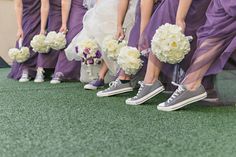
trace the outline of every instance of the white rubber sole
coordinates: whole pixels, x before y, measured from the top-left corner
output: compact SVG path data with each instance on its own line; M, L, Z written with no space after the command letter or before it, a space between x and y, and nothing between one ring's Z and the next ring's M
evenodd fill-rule
M183 101L171 106L167 107L163 107L159 105L157 107L158 110L162 111L166 111L168 112L177 110L186 106L192 103L205 99L207 97L207 93L206 92L202 94L188 99Z
M89 85L85 85L84 88L86 90L96 90L104 87L105 86L94 87L96 86Z
M135 101L132 101L129 99L126 100L126 104L129 105L135 105L133 106L137 105L140 105L144 103L154 97L159 94L163 91L164 91L164 87L162 86L158 88L142 98Z
M133 88L132 87L129 87L125 88L118 90L110 92L103 93L102 91L98 92L97 95L99 97L107 97L116 95L124 93L131 92L133 91Z
M50 83L51 84L60 84L62 82L60 81L51 80Z
M45 81L43 80L34 80L35 83L43 83Z
M30 81L30 79L26 79L22 80L20 78L19 82L21 83L25 83Z

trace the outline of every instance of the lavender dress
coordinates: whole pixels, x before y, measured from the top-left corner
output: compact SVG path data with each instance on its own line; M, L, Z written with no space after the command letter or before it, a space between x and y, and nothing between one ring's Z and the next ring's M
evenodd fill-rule
M54 31L58 32L59 31L62 24L61 6L61 0L49 0L50 4L50 8L47 27L47 32ZM54 69L56 65L59 54L62 51L58 51L52 50L49 53L45 54L38 54L38 56L37 67L41 67L47 69Z
M21 45L28 47L30 47L30 42L34 36L38 34L40 31L40 9L41 3L40 5L40 0L22 0L23 6L23 11L22 26L24 34L23 44ZM11 71L8 76L10 78L18 80L21 76L24 69L28 69L29 71L29 75L31 78L35 77L36 68L37 58L37 53L33 52L31 48L30 49L30 57L26 62L22 63L17 63L15 62L13 63ZM18 44L15 46L18 47Z
M143 34L140 40L140 44L141 50L150 50L151 46L151 41L157 29L162 25L167 23L174 24L175 24L177 11L178 10L179 0L161 0L160 4L159 4L154 13L149 24ZM197 39L196 35L197 29L205 23L206 19L206 18L205 14L211 0L193 0L185 21L186 22L186 26L185 35L193 37L193 41L191 43L191 51L185 58L178 66L178 72L180 68L184 71L186 71L189 66L191 62L192 55L196 48ZM162 77L164 81L163 82L169 85L173 78L176 77L182 77L177 73L176 72L176 67L177 66L168 64L160 63L160 62L153 53L149 53L149 61L152 62L161 69L162 69Z
M67 43L70 43L75 36L82 30L83 26L83 17L87 10L83 5L83 0L72 0L70 15L68 21L68 30L69 30L67 34ZM57 62L55 70L54 75L59 77L64 80L79 80L80 78L80 71L81 63L77 61L69 61L66 57L64 50L63 52L60 52Z
M190 83L199 79L201 79L205 76L210 76L208 75L216 74L223 70L226 67L232 69L236 69L236 63L235 65L236 58L235 56L236 48L236 0L213 0L208 9L206 14L207 16L207 21L204 26L201 27L198 32L198 47L193 56L192 64L187 72L186 79L185 83ZM194 73L199 71L204 71L197 75ZM231 66L226 66L229 61L235 64L228 64Z
M128 44L128 46L139 48L140 36L140 32L141 16L141 11L140 6L141 0L138 1L136 9L135 21L134 25L130 33ZM138 80L141 80L144 76L146 72L147 58L142 56L142 60L144 61L144 65L136 75L132 77L132 81L134 86ZM125 72L121 69L119 74L120 76L125 75ZM153 10L155 10L159 4L159 2L158 2L154 4Z

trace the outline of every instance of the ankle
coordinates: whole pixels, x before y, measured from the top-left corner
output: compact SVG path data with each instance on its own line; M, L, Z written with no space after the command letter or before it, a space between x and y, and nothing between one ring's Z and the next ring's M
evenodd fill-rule
M28 69L24 69L22 73L23 74L27 74L28 76Z
M158 80L157 77L152 77L150 78L145 78L144 81L145 84L153 84Z
M190 91L194 91L198 89L199 88L201 84L193 83L195 84L189 84L185 85L186 89Z

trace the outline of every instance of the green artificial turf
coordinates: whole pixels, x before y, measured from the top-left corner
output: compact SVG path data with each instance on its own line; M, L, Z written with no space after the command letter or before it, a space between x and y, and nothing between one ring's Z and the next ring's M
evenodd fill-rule
M129 106L124 103L125 99L135 94L134 93L126 94L115 97L105 98L97 98L94 91L84 91L82 83L63 83L59 85L51 85L47 82L40 84L36 84L32 82L26 83L20 83L6 78L9 69L0 69L0 157L179 157L211 157L227 157L236 155L236 110L234 106L220 107L208 107L198 104L191 105L180 111L168 113L157 111L155 106L160 102L165 100L166 96L162 95L150 101L146 104L142 106Z

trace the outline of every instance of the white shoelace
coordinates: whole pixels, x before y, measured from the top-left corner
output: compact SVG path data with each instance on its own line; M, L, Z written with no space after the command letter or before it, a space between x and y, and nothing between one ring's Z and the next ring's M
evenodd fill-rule
M110 90L112 88L117 87L118 83L119 84L118 80L119 81L118 79L109 83L109 88L108 88L104 91Z
M44 70L37 70L36 80L37 79L43 79Z
M24 79L28 79L28 72L23 71L25 72L22 73L22 77L20 78Z
M55 74L55 78L54 76L52 80L60 81L61 78L64 77L64 74L60 72L59 72Z
M133 98L137 98L143 89L144 87L144 82L143 81L139 81L138 83L140 86L140 87L135 97Z
M184 91L185 91L182 85L178 84L174 82L172 82L173 85L179 87L177 89L167 101L167 103L170 103L171 102L177 97Z

